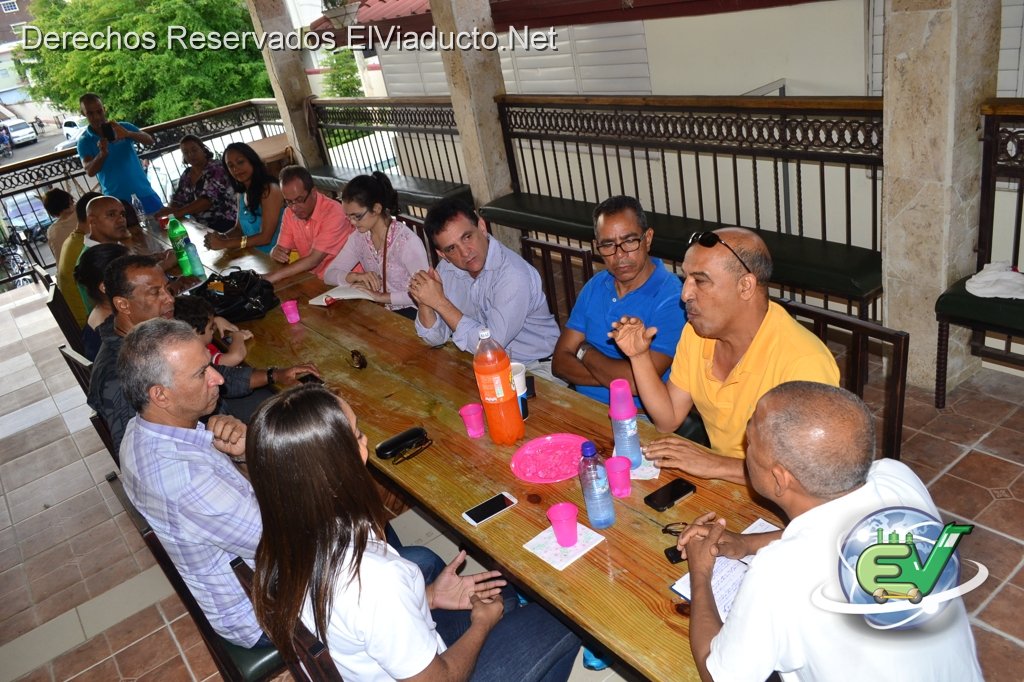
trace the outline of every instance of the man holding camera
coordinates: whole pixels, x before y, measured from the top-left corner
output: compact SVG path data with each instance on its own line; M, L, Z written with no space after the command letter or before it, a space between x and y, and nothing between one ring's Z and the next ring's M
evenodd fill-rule
M80 111L87 118L89 126L78 138L77 149L88 177L98 177L103 194L116 197L125 205L130 225L138 224L131 200L133 195L138 197L146 213L151 214L163 207L162 201L151 187L135 147L135 143L150 145L154 142L152 136L128 122L108 121L104 106L99 96L93 93L86 93L80 97Z

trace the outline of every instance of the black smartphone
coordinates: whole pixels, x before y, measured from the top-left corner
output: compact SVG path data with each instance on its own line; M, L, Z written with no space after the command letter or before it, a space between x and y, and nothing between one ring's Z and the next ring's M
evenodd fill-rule
M314 383L315 384L324 384L323 379L311 373L307 373L297 378L297 381L304 384Z
M644 498L645 504L659 511L665 511L682 499L692 494L696 491L695 485L685 479L677 478L658 489Z
M507 492L502 492L464 512L462 516L468 522L472 525L476 526L504 511L514 506L517 502L516 498Z
M113 126L110 122L102 123L101 132L104 138L111 142L115 141L115 134Z
M677 564L683 561L682 557L681 552L675 545L665 548L664 553L668 561L673 564Z

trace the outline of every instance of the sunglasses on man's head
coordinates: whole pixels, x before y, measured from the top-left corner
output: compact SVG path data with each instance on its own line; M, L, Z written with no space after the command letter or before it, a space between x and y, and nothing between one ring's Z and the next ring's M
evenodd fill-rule
M725 246L737 259L748 273L752 274L751 270L744 261L731 246L728 245L717 233L709 231L693 233L688 242L687 249L695 243L706 248L711 248L718 244Z

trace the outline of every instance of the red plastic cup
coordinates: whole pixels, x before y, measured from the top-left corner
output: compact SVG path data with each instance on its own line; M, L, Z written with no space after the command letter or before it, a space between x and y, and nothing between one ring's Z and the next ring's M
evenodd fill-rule
M281 304L282 309L286 318L289 323L294 324L298 323L301 318L297 306L297 300L291 300L283 301Z
M578 535L578 528L577 524L578 508L573 502L562 502L552 505L547 511L547 516L551 522L555 537L558 544L563 547L571 547L577 543Z
M158 219L160 228L165 231L167 230L170 216L163 216Z
M612 495L619 498L628 497L631 492L631 483L630 474L631 462L628 457L618 456L614 456L605 461L605 467Z
M463 420L469 437L474 439L482 437L485 432L484 424L483 407L481 403L470 403L459 409L459 413Z

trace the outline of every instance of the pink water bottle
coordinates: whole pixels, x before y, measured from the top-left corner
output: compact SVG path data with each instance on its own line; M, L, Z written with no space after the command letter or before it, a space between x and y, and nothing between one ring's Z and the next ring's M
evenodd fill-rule
M642 456L637 427L637 411L629 385L628 381L621 379L616 379L611 382L610 387L609 413L612 423L616 455L629 458L632 470L642 465Z

